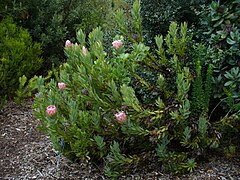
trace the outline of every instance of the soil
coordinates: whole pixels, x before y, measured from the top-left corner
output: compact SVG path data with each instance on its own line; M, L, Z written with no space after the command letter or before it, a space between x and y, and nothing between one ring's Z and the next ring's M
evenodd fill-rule
M33 103L31 100L23 105L17 105L13 102L9 102L0 113L0 179L100 179L109 179L103 175L102 168L96 165L86 161L84 162L74 163L65 158L55 151L48 136L38 131L39 121L33 117L31 108ZM144 167L136 173L126 175L119 178L120 179L197 179L219 179L226 180L224 179L240 180L240 162L239 158L229 160L219 157L213 161L206 163L200 164L198 168L192 173L182 176L175 176L161 172L161 168L156 166L155 169Z

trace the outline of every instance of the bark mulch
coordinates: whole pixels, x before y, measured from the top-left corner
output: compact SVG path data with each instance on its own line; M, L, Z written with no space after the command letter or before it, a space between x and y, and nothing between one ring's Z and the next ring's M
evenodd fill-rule
M63 157L59 153L55 151L48 137L37 130L38 123L40 122L33 117L31 108L32 106L32 101L29 101L23 105L17 105L13 102L9 102L0 114L0 179L78 179L109 179L103 175L102 169L95 164L88 162L74 163ZM226 180L224 179L240 180L240 159L235 159L230 161L219 157L218 159L207 163L200 164L198 168L194 172L187 175L177 177L170 174L165 174L161 172L161 168L157 167L153 170L148 170L153 168L144 167L136 173L135 173L120 177L119 179L191 179L195 180L202 179L217 179Z

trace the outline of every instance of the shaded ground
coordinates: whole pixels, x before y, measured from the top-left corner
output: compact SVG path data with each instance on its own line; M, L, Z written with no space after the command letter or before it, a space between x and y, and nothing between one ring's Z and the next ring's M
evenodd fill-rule
M108 179L103 176L102 170L95 165L93 165L87 162L83 162L78 164L71 162L57 153L53 148L51 143L48 137L37 130L38 122L32 115L31 110L32 102L30 101L23 106L16 105L12 102L8 103L0 115L0 179ZM218 158L220 159L213 162L200 165L198 169L191 174L179 177L161 173L160 167L156 167L154 172L147 172L148 167L143 167L140 173L121 177L120 179L197 179L227 179L240 180L240 160L236 159L232 162Z

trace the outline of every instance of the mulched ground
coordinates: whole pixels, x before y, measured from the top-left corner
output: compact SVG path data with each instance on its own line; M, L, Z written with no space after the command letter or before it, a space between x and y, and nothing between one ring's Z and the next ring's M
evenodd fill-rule
M32 101L28 101L24 106L17 105L13 102L9 102L0 114L0 179L97 179L95 180L107 179L103 174L101 168L94 164L88 162L74 163L63 157L53 149L51 142L47 136L39 132L37 128L39 121L33 117L31 111ZM149 172L145 169L152 169L147 167L142 167L141 173L129 174L130 175L120 177L119 179L187 179L191 180L206 179L217 179L226 180L224 179L240 180L240 160L237 158L231 161L219 158L213 162L201 164L193 173L179 177L173 176L169 174L165 174L161 172L161 168L156 167L154 171Z

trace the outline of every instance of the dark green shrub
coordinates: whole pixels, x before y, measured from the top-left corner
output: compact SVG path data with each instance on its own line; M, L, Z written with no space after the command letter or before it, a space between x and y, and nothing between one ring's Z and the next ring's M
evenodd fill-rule
M239 37L240 29L240 0L227 0L225 1L212 1L211 4L202 6L202 10L200 10L200 24L199 28L195 30L197 32L196 40L198 40L205 44L208 48L205 54L209 57L208 61L204 61L213 65L213 79L212 93L213 97L209 108L210 118L212 122L216 121L215 127L216 129L222 137L221 142L224 148L224 153L233 156L234 152L239 150L238 146L239 142L238 133L239 135L239 127L240 93L240 78L240 71L239 67L240 63L240 41Z
M199 21L199 17L197 13L201 8L202 5L210 3L209 2L209 0L177 0L173 1L165 0L142 0L141 3L141 12L143 20L143 28L145 36L145 40L147 44L153 44L154 38L156 35L161 34L165 35L167 33L169 25L173 21L181 23L182 22L187 22L189 26L193 25L194 26L198 26Z
M95 27L100 26L106 27L111 24L112 18L112 0L93 0L89 1L79 0L80 1L52 0L41 1L35 0L28 0L12 1L4 0L0 7L3 11L0 14L0 19L1 21L1 16L4 17L8 15L13 17L16 22L25 28L27 28L34 40L42 44L44 64L44 66L39 73L44 73L52 68L52 63L54 66L58 66L65 61L65 57L63 49L64 45L66 39L74 40L75 38L76 30L81 27L87 34ZM119 3L116 0L116 7Z
M0 24L0 78L1 76L0 83L1 81L0 88L0 92L1 96L4 95L11 97L14 95L15 91L18 87L19 83L19 77L24 75L28 78L31 78L38 71L42 64L42 60L40 57L42 52L41 47L39 43L32 43L32 39L30 35L27 30L17 26L11 18L5 18Z
M26 9L25 2L26 0L17 1L7 0L2 0L0 6L0 21L4 18L8 16L9 16L15 19L15 20L17 19L19 21L23 21L28 18L28 14Z
M220 101L221 99L225 99L227 96L237 100L239 98L240 86L240 71L239 67L240 63L239 59L240 57L240 18L239 20L240 12L240 3L238 0L232 1L229 0L225 1L213 1L209 6L205 6L201 14L201 27L199 28L200 36L205 44L209 46L213 49L212 56L212 63L214 67L213 69L214 83L213 93L216 101ZM220 105L227 111L231 108L233 104L228 102L224 100Z

